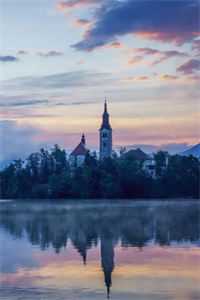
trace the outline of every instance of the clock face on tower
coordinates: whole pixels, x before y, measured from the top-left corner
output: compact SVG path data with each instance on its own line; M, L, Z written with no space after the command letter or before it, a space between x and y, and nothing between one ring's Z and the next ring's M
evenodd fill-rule
M109 119L109 115L107 111L107 104L105 101L104 108L104 112L102 118L102 124L100 130L100 159L103 159L111 156L112 152L112 129L110 125Z

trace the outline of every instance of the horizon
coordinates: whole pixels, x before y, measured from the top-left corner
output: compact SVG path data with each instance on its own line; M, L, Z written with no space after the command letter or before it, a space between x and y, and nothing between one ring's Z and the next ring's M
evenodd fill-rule
M151 157L152 156L160 151L162 151L166 152L170 155L181 155L185 152L189 151L195 147L199 146L200 144L200 143L194 145L182 144L165 144L157 146L155 145L147 144L123 145L125 146L114 145L112 152L115 153L119 155L120 151L120 149L125 149L126 153L127 152L131 150L141 150L145 153ZM43 149L51 152L54 146L58 145L61 149L65 151L67 159L68 158L69 159L71 153L73 152L74 148L65 148L60 147L61 146L57 144L53 144L51 145L42 145L33 151L34 152L25 153L21 157L16 154L11 158L6 160L0 160L0 170L2 170L8 166L14 161L17 160L21 160L24 162L27 160L30 155L34 153L38 153ZM98 158L100 152L99 147L93 148L86 144L86 149L89 150L90 154L96 153Z
M38 150L42 147L57 144L66 149L73 149L79 142L82 132L86 134L88 148L98 148L98 130L100 126L103 109L104 98L108 98L108 109L112 125L114 146L145 145L156 147L169 147L173 152L199 143L200 95L199 89L200 71L200 49L199 0L148 1L116 0L111 1L99 0L70 0L66 1L52 0L23 2L19 5L16 1L9 0L0 4L2 19L0 61L2 69L0 76L1 91L0 98L0 137L2 153L0 163Z

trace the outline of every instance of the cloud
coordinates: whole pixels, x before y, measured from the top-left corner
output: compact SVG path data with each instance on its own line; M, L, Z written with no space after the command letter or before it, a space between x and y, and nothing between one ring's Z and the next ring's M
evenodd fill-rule
M45 52L37 52L37 56L38 55L42 57L55 57L62 56L65 54L63 52L52 50Z
M140 54L147 55L151 55L157 57L157 60L154 61L153 64L157 64L174 57L178 57L183 58L181 57L186 57L189 55L186 53L175 50L161 51L156 49L148 48L138 48L134 50Z
M130 59L128 62L129 65L134 65L139 64L142 60L143 62L143 56L138 56L140 55L136 56Z
M142 75L144 76L138 76L130 78L131 80L138 81L144 81L152 79L148 76Z
M99 4L99 3L104 1L100 0L69 0L67 1L60 1L57 6L58 9L62 11L65 11L70 9L77 8L83 6L85 6L93 4Z
M120 42L117 41L113 42L108 46L111 48L122 48L123 46L124 45Z
M54 105L57 106L77 106L90 104L94 104L94 102L95 101L83 101L85 102L78 101L75 101L66 103L62 102L59 102ZM96 104L97 102L97 101L95 102Z
M178 67L177 70L177 71L187 75L190 74L192 74L196 72L196 71L200 71L200 60L195 59L191 59L189 60L183 64Z
M140 75L142 76L130 76L121 80L121 81L125 83L138 82L144 82L152 80L152 77L144 75Z
M91 21L90 21L86 19L78 18L80 19L75 20L75 25L81 27L83 27L91 25Z
M19 55L27 55L29 52L25 50L20 50L16 53Z
M146 81L152 81L163 80L170 81L178 79L178 76L167 74L163 74L159 75L155 74L151 76L142 75L140 76L131 76L127 78L124 79L123 82L127 82L136 81L140 82L141 80L141 82Z
M85 64L85 61L82 59L78 61L77 64L80 65Z
M176 44L182 44L186 42L191 41L199 34L199 0L175 0L171 1L167 0L160 1L150 0L134 0L127 0L123 1L115 0L112 1L105 1L100 8L96 12L94 25L87 31L82 41L77 43L72 46L77 50L86 51L91 51L97 48L116 41L118 37L128 34L136 34L147 39L151 39L166 42L172 42ZM74 1L80 4L83 1Z
M187 78L193 82L195 82L199 84L200 80L200 74L193 74L189 76L191 77Z
M109 85L114 79L112 78L111 74L107 73L84 71L71 71L73 72L62 73L45 76L33 76L21 77L14 79L3 81L1 83L2 88L6 90L11 89L20 90L24 88L27 89L63 89L77 87L86 87L97 86L105 84Z
M0 121L0 145L1 153L0 162L13 160L14 159L23 158L25 157L37 148L34 139L39 133L39 129L30 126L26 124L26 126L21 125L20 126L18 122L9 120L3 120L5 121Z
M7 55L5 56L0 56L0 62L15 62L19 60L16 56Z
M192 50L194 50L196 53L198 57L200 54L200 38L199 40L195 40L193 41Z
M147 76L140 76L139 75L138 80L142 81L147 80L149 80L149 77Z
M155 61L151 64L155 65L165 61L171 58L178 57L182 58L185 57L189 56L185 53L173 50L168 50L170 51L159 51L161 52L157 55L161 57L159 58Z
M0 107L14 107L29 106L33 106L43 104L48 104L48 100L25 100L27 101L21 100L16 101L7 103L3 102L5 103L0 103Z
M162 80L174 80L178 79L178 76L166 74L162 74L164 75L160 75L159 78Z
M186 57L189 55L186 53L175 50L173 50L163 51L151 48L137 48L133 49L133 53L135 53L136 55L136 56L129 60L129 64L134 64L142 61L145 60L146 56L149 56L154 58L156 59L151 62L151 65L156 65L165 61L171 58L181 58Z
M133 51L140 54L141 55L155 55L160 54L160 51L156 49L148 48L135 48Z

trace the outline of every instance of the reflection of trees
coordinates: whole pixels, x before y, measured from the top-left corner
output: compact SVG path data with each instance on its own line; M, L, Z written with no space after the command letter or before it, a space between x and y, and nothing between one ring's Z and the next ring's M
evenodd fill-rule
M200 210L198 204L184 205L176 205L168 204L153 207L150 205L139 205L134 207L126 206L121 207L113 206L90 208L74 208L68 209L64 206L50 206L48 209L41 206L22 206L23 208L11 206L1 208L0 215L0 225L16 238L27 237L31 244L40 246L41 250L44 250L51 246L54 248L57 253L63 248L67 247L67 242L70 241L77 250L86 264L87 250L92 247L97 245L99 240L101 245L101 263L104 274L105 284L107 288L108 296L112 282L111 276L114 268L114 248L117 243L121 243L124 248L129 246L142 248L149 242L161 245L169 245L173 242L199 242L200 234Z

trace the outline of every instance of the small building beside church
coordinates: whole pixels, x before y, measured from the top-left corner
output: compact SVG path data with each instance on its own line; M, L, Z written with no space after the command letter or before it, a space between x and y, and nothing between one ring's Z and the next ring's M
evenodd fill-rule
M156 162L154 158L152 157L150 157L144 161L143 164L143 169L146 173L147 174L152 177L155 178L156 178Z
M86 142L85 135L83 134L80 142L77 146L72 152L69 157L69 161L71 166L74 167L79 167L84 163L86 155L88 152L87 148L86 147Z

